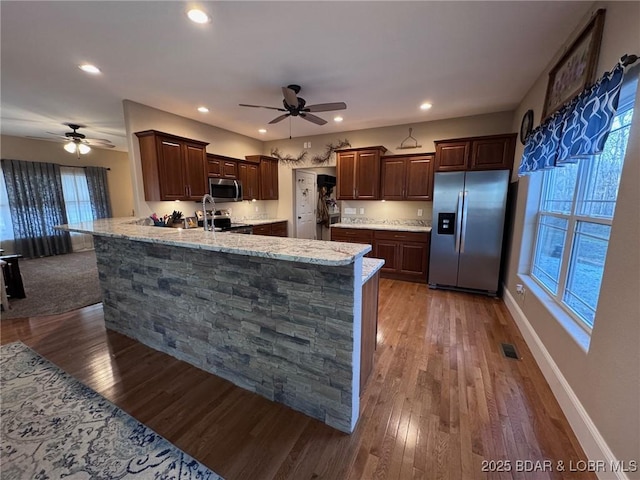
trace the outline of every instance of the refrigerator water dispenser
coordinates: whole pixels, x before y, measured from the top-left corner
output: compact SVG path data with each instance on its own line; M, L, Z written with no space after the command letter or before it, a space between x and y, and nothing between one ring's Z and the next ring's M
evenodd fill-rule
M438 216L437 229L437 233L441 235L454 235L455 213L439 213Z

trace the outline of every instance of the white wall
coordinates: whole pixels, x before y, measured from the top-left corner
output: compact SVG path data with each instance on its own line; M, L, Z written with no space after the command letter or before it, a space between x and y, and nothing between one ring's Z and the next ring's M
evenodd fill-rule
M640 181L640 104L636 101L636 110L621 182L595 322L588 352L584 351L550 313L543 301L528 291L524 298L515 294L515 285L521 281L517 273L527 273L535 220L535 201L527 203L528 197L539 198L540 173L520 179L506 286L533 332L539 339L560 379L569 387L559 396L574 394L573 401L578 417L582 414L583 425L575 421L572 425L588 454L597 454L598 447L606 453L609 448L615 458L627 461L640 460L640 262L639 254L640 236L640 199L638 185ZM597 71L599 76L613 67L624 53L640 54L640 2L607 2L593 5L607 8L605 26ZM511 129L516 130L525 111L532 108L535 113L535 123L539 124L548 78L548 72L590 18L586 17L532 87L515 113ZM549 380L556 393L562 388L557 381ZM629 478L640 478L640 472L629 473ZM516 154L517 159L521 158L522 148L519 144Z

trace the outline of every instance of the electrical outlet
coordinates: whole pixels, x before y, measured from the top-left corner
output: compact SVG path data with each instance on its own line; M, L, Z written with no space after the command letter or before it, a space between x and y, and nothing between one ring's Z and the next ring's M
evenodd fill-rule
M259 212L259 208L257 205L255 208L255 212Z
M311 148L311 142L307 142L307 148Z
M423 217L423 209L418 209L417 212L417 216L421 217L422 215Z
M362 216L365 212L365 209L364 208L360 208L360 213Z
M521 284L517 284L516 287L516 293L520 295L525 295L526 291L525 287Z

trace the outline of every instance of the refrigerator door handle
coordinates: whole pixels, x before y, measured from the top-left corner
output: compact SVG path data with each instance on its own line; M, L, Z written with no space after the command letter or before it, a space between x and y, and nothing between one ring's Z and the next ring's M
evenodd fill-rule
M464 253L467 224L468 198L467 200L468 191L464 191L462 195L463 200L462 219L462 227L460 235L461 239L460 244L460 253Z
M458 200L456 210L456 219L455 242L455 252L460 254L461 236L462 206L463 197L463 193L461 190L458 195Z

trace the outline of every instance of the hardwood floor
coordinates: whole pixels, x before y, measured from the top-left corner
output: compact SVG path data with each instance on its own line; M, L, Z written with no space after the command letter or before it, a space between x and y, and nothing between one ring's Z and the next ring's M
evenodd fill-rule
M286 407L274 403L104 328L101 304L62 315L0 321L0 343L20 340L89 386L227 479L452 479L525 479L597 478L591 474L556 471L557 462L585 460L585 456L507 310L500 300L460 293L429 290L426 285L382 279L380 285L378 348L373 372L361 399L361 417L354 433L348 436ZM522 360L506 359L499 350L501 342L515 344ZM516 464L526 460L533 462L551 460L553 468L541 471L545 463ZM498 472L495 468L511 466L511 471Z

